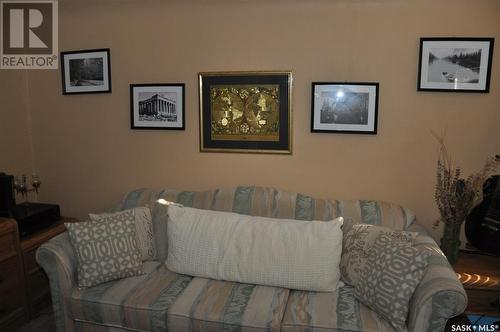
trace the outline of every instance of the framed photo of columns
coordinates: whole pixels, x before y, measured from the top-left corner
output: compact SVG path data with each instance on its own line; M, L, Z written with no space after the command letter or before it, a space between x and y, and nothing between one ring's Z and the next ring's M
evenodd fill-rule
M181 130L185 130L185 83L163 84L130 84L130 95L131 129L154 129Z

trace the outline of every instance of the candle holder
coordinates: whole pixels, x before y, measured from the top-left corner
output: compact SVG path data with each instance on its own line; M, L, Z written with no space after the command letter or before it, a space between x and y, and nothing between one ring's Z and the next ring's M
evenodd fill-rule
M39 177L36 173L31 176L31 182L30 180L31 187L28 186L27 177L25 174L21 174L23 175L17 176L15 177L14 184L14 190L15 188L17 194L21 194L26 203L27 201L28 203L29 193L34 191L37 195L38 194L38 190L41 186L41 182Z

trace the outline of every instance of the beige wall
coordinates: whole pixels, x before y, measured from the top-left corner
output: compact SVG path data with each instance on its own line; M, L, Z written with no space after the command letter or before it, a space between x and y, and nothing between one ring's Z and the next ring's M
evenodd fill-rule
M446 132L449 149L466 172L479 169L487 156L500 152L500 49L494 55L490 94L425 93L416 91L419 38L435 36L492 36L500 40L500 2L496 0L306 0L116 1L60 0L60 39L61 51L109 47L111 51L113 94L61 96L60 71L29 71L29 95L35 163L44 183L41 191L43 200L61 203L63 214L81 217L90 212L99 211L111 206L128 190L148 186L199 190L239 184L267 185L326 198L363 198L393 201L412 208L421 222L430 227L438 214L433 201L436 154L436 144L429 131ZM278 70L292 69L294 76L293 107L293 156L244 154L199 153L197 71ZM378 136L309 133L311 81L380 81L379 121ZM186 131L133 131L129 129L129 83L186 82ZM8 104L15 105L14 96L7 95Z
M31 174L34 168L30 125L27 72L12 70L1 70L0 75L0 171L15 175L26 174Z

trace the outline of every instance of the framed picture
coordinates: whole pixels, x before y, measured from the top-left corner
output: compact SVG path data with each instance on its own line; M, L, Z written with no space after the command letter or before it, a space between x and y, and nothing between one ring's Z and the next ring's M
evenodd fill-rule
M288 71L266 72L215 72L199 74L200 122L200 150L206 152L242 152L288 154L292 154L291 113L292 87L292 73Z
M130 101L131 123L131 129L150 129L185 130L185 84L181 83L173 84L130 84Z
M111 92L111 82L110 49L96 49L94 50L86 50L61 52L61 66L62 76L63 94L101 93L107 93Z
M378 99L379 83L348 83L312 82L312 91L311 124L311 132L349 133L364 134L377 134Z
M417 88L418 91L437 91L460 92L481 92L485 93L489 92L490 77L494 42L494 38L420 38L419 70Z

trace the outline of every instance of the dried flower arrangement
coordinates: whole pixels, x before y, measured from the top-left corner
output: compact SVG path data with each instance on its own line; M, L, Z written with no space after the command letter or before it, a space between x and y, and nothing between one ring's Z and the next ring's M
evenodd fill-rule
M437 180L434 197L440 213L440 218L435 222L435 228L441 223L463 223L471 210L481 202L483 198L483 185L488 178L493 175L499 169L500 163L499 157L489 157L481 171L472 174L465 178L462 177L462 168L453 164L444 142L444 137L432 132L439 145L439 156L437 166Z

